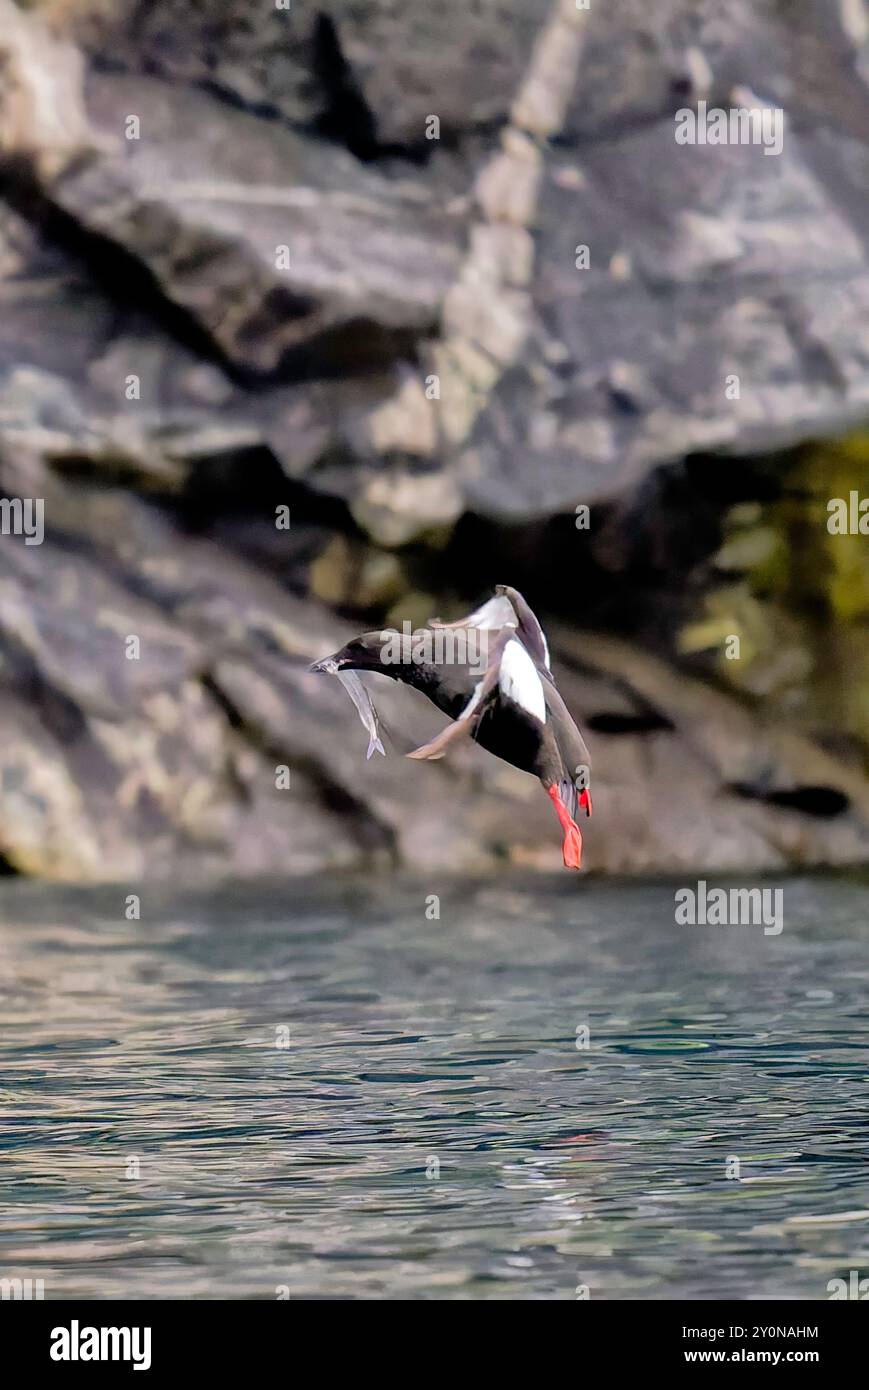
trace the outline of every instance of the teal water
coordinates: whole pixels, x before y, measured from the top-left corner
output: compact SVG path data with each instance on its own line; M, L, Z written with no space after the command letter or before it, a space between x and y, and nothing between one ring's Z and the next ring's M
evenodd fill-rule
M187 894L143 889L140 921L125 920L123 890L74 891L6 881L0 891L0 1276L43 1278L46 1298L275 1298L279 1289L293 1297L574 1299L580 1285L594 1298L828 1298L827 1280L856 1268L869 1278L869 888L858 879L782 879L785 929L675 926L673 886L580 881L566 875L556 880L498 880L481 885L343 880ZM440 893L440 920L425 915L431 893Z

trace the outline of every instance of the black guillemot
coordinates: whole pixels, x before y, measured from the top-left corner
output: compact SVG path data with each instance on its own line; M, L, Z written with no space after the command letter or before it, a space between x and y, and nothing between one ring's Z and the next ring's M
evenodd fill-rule
M553 803L563 831L563 858L566 868L581 867L582 838L576 819L581 809L591 816L590 755L583 738L557 690L551 671L548 647L540 623L520 593L507 585L498 585L495 597L467 616L451 624L432 620L428 627L413 634L389 629L361 634L331 656L314 663L309 669L338 675L348 691L369 734L368 756L384 750L379 735L379 720L369 694L355 672L377 672L419 689L453 722L429 742L406 755L414 760L439 760L456 739L469 736L499 758L538 777Z

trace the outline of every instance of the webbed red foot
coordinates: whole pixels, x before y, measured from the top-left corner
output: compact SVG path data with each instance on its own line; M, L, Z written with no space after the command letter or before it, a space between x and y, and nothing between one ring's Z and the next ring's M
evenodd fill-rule
M563 843L563 860L565 867L577 869L581 868L582 844L582 837L579 828L573 820L562 800L557 786L553 785L546 788L548 794L552 800L564 834Z

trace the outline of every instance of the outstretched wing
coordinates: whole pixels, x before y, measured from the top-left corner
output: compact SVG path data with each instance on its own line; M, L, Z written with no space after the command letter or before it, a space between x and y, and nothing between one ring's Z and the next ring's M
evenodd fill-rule
M491 630L501 629L511 624L517 628L519 638L534 661L550 677L550 657L547 642L541 626L535 614L519 591L507 585L497 585L495 596L466 617L447 624L436 618L430 621L430 627L456 629L466 627Z
M430 619L429 626L435 629L456 629L464 627L491 630L500 629L508 625L517 625L517 618L514 608L507 597L499 593L468 615L455 621L446 623L438 619Z
M499 595L503 595L510 603L515 612L520 638L536 664L544 666L546 673L550 672L550 655L546 639L538 619L522 595L515 589L509 586L499 585L496 591Z

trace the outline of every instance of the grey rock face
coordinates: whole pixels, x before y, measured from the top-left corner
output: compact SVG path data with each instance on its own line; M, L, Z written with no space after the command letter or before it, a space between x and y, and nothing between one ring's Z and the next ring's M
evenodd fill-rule
M626 0L580 12L570 0L335 5L327 22L308 9L206 4L49 4L35 15L0 0L5 85L0 93L0 482L7 495L45 500L45 545L0 536L0 707L8 750L0 760L0 851L15 869L66 880L300 872L373 864L488 871L507 861L558 867L558 835L535 783L471 748L453 765L367 764L355 714L338 686L305 670L350 633L307 589L358 599L347 574L330 575L326 540L337 525L384 565L383 593L415 610L417 550L431 558L466 511L497 522L532 523L596 502L628 501L652 469L692 453L772 449L864 419L869 409L867 223L869 30L860 5ZM599 870L761 869L866 859L869 819L865 782L848 766L637 652L563 629L552 634L566 699L591 725L598 780L586 859ZM675 112L699 102L783 107L783 147L678 145ZM842 812L825 820L744 793L752 784L786 796L808 785L832 789ZM273 526L277 503L311 513L284 534ZM386 687L383 715L401 725L401 691ZM658 722L625 732L651 706ZM440 120L440 140L425 139L430 116Z
M857 8L808 2L797 16L775 4L668 2L651 13L642 1L585 12L564 1L527 6L499 0L473 11L418 1L400 8L377 2L335 13L317 40L310 15L276 10L257 23L231 5L183 13L169 2L108 20L85 3L66 22L97 59L127 68L123 77L92 70L85 95L93 153L47 183L47 195L86 231L122 248L152 275L159 293L202 328L234 369L261 374L294 372L300 362L402 363L395 382L444 376L422 456L437 461L443 500L437 518L455 520L464 506L496 518L527 519L624 493L651 467L691 452L771 449L863 419L869 405L865 303L866 39ZM675 113L701 100L712 106L781 109L783 146L774 156L758 145L679 145ZM341 80L353 86L380 132L371 150L406 150L422 163L383 158L364 165L337 145L352 136L337 125L333 142L311 137L335 83L323 53L330 42ZM232 109L211 82L218 53L266 92L279 52L320 98L273 112ZM382 452L375 443L345 495L361 494L358 516L381 539L405 539L414 529L366 500ZM417 452L418 427L392 431L396 454ZM427 116L441 120L441 140L424 140ZM124 139L130 115L140 122L140 139ZM411 397L391 386L395 409ZM458 165L447 147L457 142L465 155Z
M746 452L782 447L811 435L845 429L867 414L866 241L854 174L865 161L865 119L859 144L854 112L869 113L866 88L857 61L867 38L850 46L823 7L808 5L796 16L775 6L671 4L651 15L643 5L588 16L575 93L538 187L533 211L522 220L535 231L531 305L518 349L494 379L458 464L468 505L483 514L512 519L546 515L628 491L654 465L695 452ZM702 99L711 107L755 109L781 120L781 150L773 154L753 145L692 145L676 143L676 112Z
M869 409L866 314L869 291L865 248L846 211L833 203L813 167L813 143L787 130L782 155L766 159L758 147L676 147L672 121L662 121L576 159L550 156L539 209L533 326L522 354L500 378L460 464L471 506L486 513L512 516L545 515L627 491L655 464L694 452L748 452L776 447L860 421ZM589 268L577 269L577 247L588 247Z
M452 0L434 6L415 0L396 6L389 0L370 0L366 4L270 5L253 14L249 6L230 0L208 0L194 7L171 0L159 0L145 8L129 0L100 15L100 5L83 0L73 30L93 56L133 72L154 72L175 82L208 84L219 93L262 114L277 114L290 122L348 134L365 154L382 147L418 151L429 113L439 114L446 136L459 136L503 122L523 72L531 44L547 12L547 0L490 0L471 6Z
M77 0L64 13L63 24L96 63L132 74L152 73L173 84L210 86L228 99L285 117L295 123L313 123L325 113L327 94L317 77L316 10L308 6L268 4L253 12L249 6L229 0L207 0L192 7L181 0L162 0L143 6L136 0L115 0L108 6L97 0Z
M346 152L316 143L278 124L229 109L205 92L173 87L149 78L94 78L89 85L88 111L107 152L75 167L52 186L51 198L83 227L122 248L148 269L167 299L193 317L237 367L259 372L275 371L285 353L337 328L357 324L381 330L420 333L436 326L440 302L457 260L455 222L434 206L421 185L400 186L360 167ZM139 123L136 139L126 139L123 132L131 113Z

